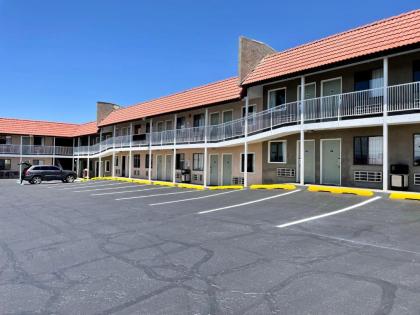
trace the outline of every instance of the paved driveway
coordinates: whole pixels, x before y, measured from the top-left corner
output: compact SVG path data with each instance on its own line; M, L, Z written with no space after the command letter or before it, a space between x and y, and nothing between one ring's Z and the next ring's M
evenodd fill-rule
M272 314L420 314L420 203L413 201L392 201L381 195L370 198L302 191L204 191L103 181L70 184L48 183L21 186L10 180L2 180L0 184L0 314Z

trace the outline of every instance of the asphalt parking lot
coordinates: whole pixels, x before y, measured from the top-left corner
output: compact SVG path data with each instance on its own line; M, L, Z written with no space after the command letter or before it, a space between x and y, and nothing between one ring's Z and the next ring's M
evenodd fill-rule
M1 180L0 188L0 314L420 314L420 201L391 201L384 195L365 197L306 192L303 188L292 191L275 190L206 191L105 181L65 184L60 182L20 186L13 180Z

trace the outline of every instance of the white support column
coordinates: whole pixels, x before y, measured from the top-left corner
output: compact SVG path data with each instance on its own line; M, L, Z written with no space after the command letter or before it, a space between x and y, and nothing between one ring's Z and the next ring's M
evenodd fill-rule
M176 181L176 151L177 127L177 114L175 114L174 117L174 136L173 153L173 157L172 164L173 162L172 168L173 174L172 182L175 183Z
M247 95L245 98L245 112L244 137L245 135L244 144L244 155L243 160L244 158L244 173L243 171L244 177L244 188L248 187L248 140L247 141L248 135L248 114L249 98Z
M205 119L204 138L204 159L203 164L204 162L203 169L203 184L204 188L207 188L207 168L208 158L207 160L208 154L208 144L207 146L208 138L208 110L206 107L205 115Z
M98 160L99 168L98 166L99 170L98 175L100 177L102 177L102 160L101 156L102 148L102 128L100 129L99 146L99 162Z
M305 141L304 132L304 110L305 88L305 78L303 75L301 78L301 84L300 105L300 117L301 121L300 128L300 169L299 167L300 175L300 184L304 186L305 180L304 167L305 163L304 158L304 145Z
M112 177L115 177L115 141L116 129L116 125L114 125L113 128L113 135L112 133L113 139L113 145L112 162Z
M129 157L129 168L128 177L131 178L132 176L132 144L133 133L132 132L133 128L133 124L131 121L130 126L130 130L129 134L130 134Z
M153 124L153 120L151 117L150 121L149 138L149 161L148 170L148 178L150 182L152 178L152 140Z
M91 178L90 177L90 144L91 146L90 134L88 137L88 147L87 164L87 179Z
M23 155L23 136L21 136L20 139L20 161L19 172L19 176L20 184L23 185L22 175L22 171Z
M384 191L388 190L388 180L389 176L388 161L388 154L389 156L388 147L388 117L387 119L388 113L388 59L386 56L383 60L383 177L383 189Z
M76 171L77 177L79 177L80 161L80 156L79 158L80 152L80 150L77 158L77 162L76 165L77 169ZM80 137L78 137L78 148L80 148Z
M56 147L56 137L53 137L53 156L52 160L53 160L52 164L55 165L55 161Z
M74 153L75 143L75 138L72 139L73 145L73 149L72 153L73 151L72 158L72 171L74 171L74 161L75 157Z

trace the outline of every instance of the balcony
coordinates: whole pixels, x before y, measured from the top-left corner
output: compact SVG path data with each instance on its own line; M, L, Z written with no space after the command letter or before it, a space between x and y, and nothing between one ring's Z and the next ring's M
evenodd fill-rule
M245 137L245 128L246 122L245 117L222 124L156 132L144 135L144 139L130 142L130 136L121 136L113 138L109 138L94 146L75 148L75 153L80 155L95 154L114 148L130 148L154 146L189 144L198 144L206 142L216 143ZM322 123L331 121L350 120L382 116L384 107L384 88L371 89L303 100L304 117L304 124ZM301 101L285 104L253 114L247 118L248 135L254 135L266 131L301 124ZM388 100L387 112L389 116L414 113L420 113L420 82L389 86L386 91Z
M0 147L0 154L13 155L18 155L23 154L21 155L40 156L54 156L52 155L59 156L73 156L73 147L51 146L43 146L25 145L19 146L21 145L7 144L2 144Z

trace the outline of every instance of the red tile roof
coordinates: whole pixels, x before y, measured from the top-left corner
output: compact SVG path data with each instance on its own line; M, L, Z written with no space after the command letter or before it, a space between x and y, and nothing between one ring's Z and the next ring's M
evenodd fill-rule
M202 106L231 101L239 100L241 96L241 89L238 83L238 77L231 78L219 81L167 96L137 104L132 106L115 110L102 121L98 126L103 126L121 122L133 120L181 110L189 109Z
M410 12L375 22L370 24L335 35L281 52L272 54L265 57L253 71L249 73L242 83L245 85L295 73L317 67L385 51L420 42L420 10L416 10Z
M98 129L97 122L95 121L91 122L90 122L78 125L78 126L73 136L81 136L94 134L98 133Z
M97 132L96 122L92 122L84 124L77 124L54 122L31 120L18 119L4 118L0 118L0 133L6 134L27 135L52 136L63 137L71 137L92 134Z

